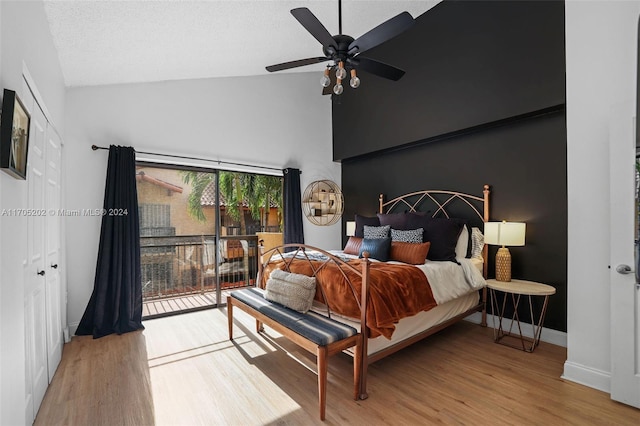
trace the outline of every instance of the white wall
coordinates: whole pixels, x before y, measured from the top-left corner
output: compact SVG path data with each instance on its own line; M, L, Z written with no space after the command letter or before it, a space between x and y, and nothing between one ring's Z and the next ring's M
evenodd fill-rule
M637 28L640 11L640 1L606 1L588 2L568 0L566 5L567 140L568 161L568 354L563 377L606 391L610 389L611 360L610 355L609 234L609 158L608 123L611 105L630 99L635 106L636 76L636 63L638 44ZM629 116L635 116L635 110L629 110Z
M38 1L28 2L1 1L0 6L0 87L14 90L22 97L24 89L22 79L23 65L27 68L36 82L54 124L61 132L65 90L56 50L53 45L42 2ZM0 261L2 282L0 289L0 425L24 424L25 380L24 347L24 282L23 263L27 257L26 242L27 227L25 217L0 216ZM27 208L27 182L18 180L4 173L0 173L0 209Z
M165 153L282 168L295 167L302 170L301 180L302 190L310 182L320 179L330 179L341 184L340 164L332 162L331 99L322 95L317 73L286 73L255 77L192 80L79 88L70 89L67 94L65 147L67 156L66 193L67 209L101 208L102 204L108 154L103 150L94 152L90 148L91 144L107 147L111 144L133 146L136 150ZM67 217L67 261L74 266L68 270L68 308L69 324L73 333L81 318L92 291L100 229L100 217ZM305 243L326 248L339 248L341 241L341 224L325 227L314 226L304 219Z

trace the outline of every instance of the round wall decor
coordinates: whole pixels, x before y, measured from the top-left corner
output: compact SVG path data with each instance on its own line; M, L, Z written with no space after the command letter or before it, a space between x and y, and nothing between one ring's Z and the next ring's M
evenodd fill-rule
M337 184L329 180L320 180L312 182L308 185L304 192L302 200L303 213L308 220L313 224L323 226L335 224L340 220L344 209L343 200L343 195Z

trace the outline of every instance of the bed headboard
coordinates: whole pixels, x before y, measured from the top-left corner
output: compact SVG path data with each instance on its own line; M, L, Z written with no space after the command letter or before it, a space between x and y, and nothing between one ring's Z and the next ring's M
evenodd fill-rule
M490 189L489 185L485 184L481 196L459 192L444 190L424 190L405 194L386 201L381 193L379 197L379 213L426 212L432 217L461 218L466 219L471 226L477 226L489 221L490 207L489 199ZM487 276L488 248L486 244L483 249L484 267L484 276Z

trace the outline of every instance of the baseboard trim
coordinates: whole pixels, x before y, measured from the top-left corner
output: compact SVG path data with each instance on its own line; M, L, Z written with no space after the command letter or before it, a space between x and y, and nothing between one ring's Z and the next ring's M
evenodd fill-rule
M543 327L541 333L540 341L564 347L567 348L567 333L560 331ZM521 322L522 333L524 337L533 338L533 332L532 325L529 323ZM465 320L478 324L481 324L482 313L477 312L465 318ZM495 320L496 325L498 322L498 317L487 313L487 325L492 328ZM505 318L503 321L503 328L508 330L513 320ZM517 331L517 326L513 328Z
M78 323L72 323L68 324L68 327L70 334L69 333L70 338L76 334L77 329L79 325L79 321Z
M564 365L564 371L561 377L562 379L570 381L596 389L607 393L611 393L611 373L589 367L569 361L566 361Z

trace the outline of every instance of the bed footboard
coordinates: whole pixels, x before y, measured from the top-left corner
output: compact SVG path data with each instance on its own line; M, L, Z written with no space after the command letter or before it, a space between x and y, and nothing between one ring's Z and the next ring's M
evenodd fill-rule
M354 370L358 379L357 399L366 399L368 395L366 390L367 352L368 333L367 320L367 304L369 288L369 274L370 264L368 251L363 253L363 258L356 261L347 261L319 248L303 244L283 244L263 252L258 266L257 287L265 288L269 273L275 268L290 272L316 277L327 269L332 269L334 273L339 273L348 287L348 294L344 297L352 297L359 310L360 320L361 356L354 357ZM324 315L331 319L334 314L334 304L323 280L317 278L316 300L322 303L324 312L315 311ZM355 284L357 280L362 284Z

